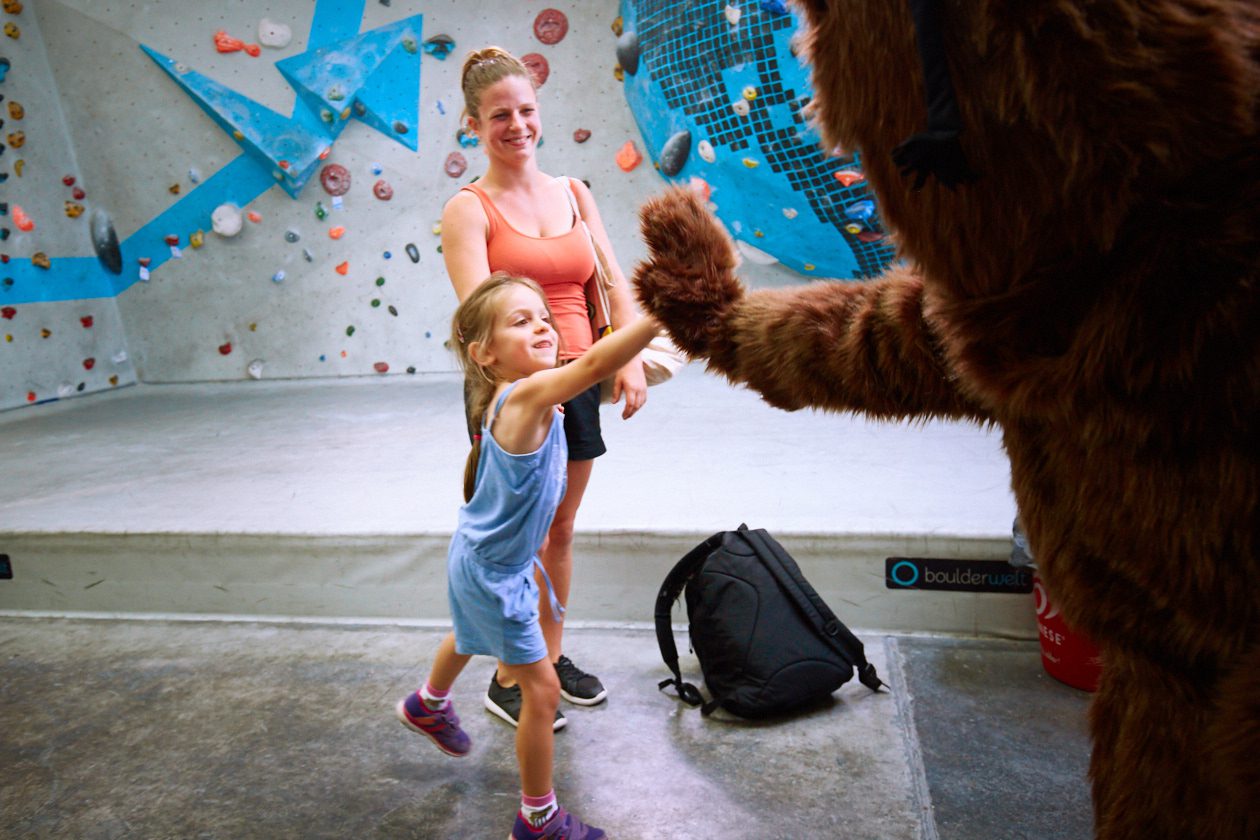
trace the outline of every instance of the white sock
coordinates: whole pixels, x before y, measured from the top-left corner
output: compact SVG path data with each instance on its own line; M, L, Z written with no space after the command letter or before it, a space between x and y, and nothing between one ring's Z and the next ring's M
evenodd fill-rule
M554 789L542 797L533 797L522 794L521 815L534 829L541 828L558 808Z
M432 688L427 682L424 685L420 690L420 696L426 707L433 711L441 711L449 702L450 689L440 692Z

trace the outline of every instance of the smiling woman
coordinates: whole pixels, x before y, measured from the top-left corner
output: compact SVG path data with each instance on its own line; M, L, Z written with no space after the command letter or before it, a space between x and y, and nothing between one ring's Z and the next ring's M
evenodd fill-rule
M533 279L541 288L553 317L560 363L576 362L592 349L594 340L584 287L595 270L594 255L582 223L608 258L615 283L609 291L609 309L614 330L626 329L639 318L589 188L575 179L554 177L540 171L535 153L543 128L535 78L522 60L493 45L468 54L460 80L465 99L464 132L478 137L488 163L484 177L461 188L445 205L442 220L442 251L450 281L460 301L465 301L496 271ZM568 601L573 566L572 549L576 515L592 472L593 460L606 452L600 428L600 389L597 385L565 402L563 425L568 448L567 490L538 554L561 604ZM540 621L550 657L560 679L562 696L571 702L586 705L600 704L607 694L601 682L562 655L563 620L544 607ZM614 373L613 402L623 401L622 417L628 419L642 407L647 397L642 361L636 355ZM519 688L492 680L485 700L489 711L516 726L521 706ZM484 406L474 406L465 387L470 439L484 422ZM556 728L564 726L564 715L557 715Z

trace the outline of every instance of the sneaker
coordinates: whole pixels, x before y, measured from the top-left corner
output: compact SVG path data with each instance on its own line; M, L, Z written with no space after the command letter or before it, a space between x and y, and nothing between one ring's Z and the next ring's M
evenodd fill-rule
M519 811L509 840L539 840L539 838L548 838L552 840L604 840L607 836L603 830L584 824L561 806L541 828L534 828L526 821Z
M515 727L519 726L519 719L523 700L519 686L503 687L498 682L496 672L491 681L484 700L485 709ZM557 709L553 726L553 731L559 731L567 725L567 720L561 712Z
M590 706L598 704L605 699L607 692L598 678L581 670L567 656L561 655L555 666L560 682L562 697L574 704Z
M471 743L469 736L461 729L459 717L455 712L452 704L448 701L444 710L432 711L425 706L418 692L413 692L397 704L396 710L399 720L409 729L427 735L446 754L457 757L463 757L470 751Z

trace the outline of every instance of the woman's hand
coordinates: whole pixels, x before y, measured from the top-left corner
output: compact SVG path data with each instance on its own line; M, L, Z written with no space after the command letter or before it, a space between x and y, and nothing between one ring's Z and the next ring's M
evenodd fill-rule
M628 419L636 413L645 403L647 398L647 386L641 358L637 355L633 359L619 370L614 378L611 402L617 403L624 394L625 402L622 413L623 419Z

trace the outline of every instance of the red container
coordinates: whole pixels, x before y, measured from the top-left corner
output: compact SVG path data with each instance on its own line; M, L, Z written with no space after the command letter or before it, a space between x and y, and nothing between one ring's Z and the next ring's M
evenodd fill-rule
M1076 688L1092 692L1097 688L1102 666L1098 648L1087 638L1065 624L1057 608L1051 603L1039 577L1034 574L1034 597L1043 665L1048 674L1059 681Z

